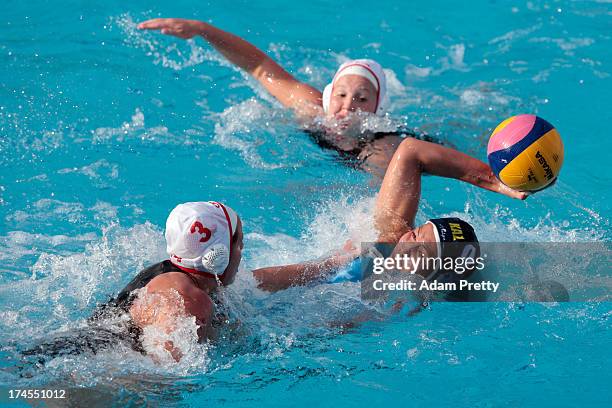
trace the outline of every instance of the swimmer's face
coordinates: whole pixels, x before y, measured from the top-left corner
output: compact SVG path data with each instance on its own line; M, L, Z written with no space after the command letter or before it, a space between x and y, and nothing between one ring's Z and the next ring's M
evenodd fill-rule
M392 256L399 254L408 254L410 257L415 259L420 257L425 258L434 258L438 256L436 238L433 225L428 223L413 229L402 236L393 252ZM421 269L421 270L414 271L426 277L430 271Z
M238 217L237 226L233 239L232 244L229 263L225 271L220 278L221 281L224 286L230 285L234 280L237 273L241 258L243 247L243 236L242 223L240 217Z
M417 227L403 235L400 239L399 243L404 243L409 250L416 255L416 254L425 255L429 257L437 257L437 247L436 238L433 225L428 223Z
M329 109L327 115L332 116L336 119L343 119L350 113L359 110L365 112L375 113L377 105L377 94L376 87L367 79L358 75L344 75L334 83L330 100Z

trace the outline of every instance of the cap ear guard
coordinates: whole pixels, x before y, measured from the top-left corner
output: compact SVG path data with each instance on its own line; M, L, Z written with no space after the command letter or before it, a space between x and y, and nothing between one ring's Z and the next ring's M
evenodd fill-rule
M226 268L229 263L230 256L230 252L228 248L224 245L220 244L216 244L211 246L206 253L202 255L202 259L201 260L202 266L206 272L216 275L222 275L225 271Z
M430 220L426 222L426 224L430 224L433 226L433 230L436 241L437 247L437 256L441 258L442 250L441 241L437 226Z

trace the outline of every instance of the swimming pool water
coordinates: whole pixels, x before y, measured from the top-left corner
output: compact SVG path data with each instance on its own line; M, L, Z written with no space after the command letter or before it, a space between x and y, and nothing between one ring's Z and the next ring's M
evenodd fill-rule
M483 160L489 133L501 120L518 113L535 113L557 126L565 145L565 162L557 185L520 202L453 181L430 177L425 180L419 222L433 216L460 215L474 223L482 241L610 241L610 119L612 6L606 1L476 1L460 4L448 1L413 2L317 1L293 4L277 1L236 1L230 6L217 2L63 2L39 1L6 3L0 21L0 376L0 388L44 386L95 387L99 406L128 405L200 406L205 404L295 406L361 406L369 404L504 406L597 406L609 403L610 303L599 301L559 304L518 303L436 304L414 317L396 316L342 333L334 324L375 308L361 300L358 283L297 288L270 295L257 290L249 269L320 256L348 238L359 240L373 237L369 217L375 190L368 175L344 165L333 152L322 150L295 126L291 116L201 40L188 42L135 30L136 22L161 15L207 20L256 44L302 80L322 89L340 63L348 58L372 57L388 69L391 121L432 134ZM19 351L52 333L79 328L98 302L117 292L142 267L165 258L163 227L168 212L179 202L212 199L229 203L243 217L246 239L241 273L226 297L241 327L227 330L219 344L195 346L180 364L164 367L123 348L77 358L58 358L26 375L15 367ZM570 291L581 284L569 273L556 276ZM82 400L93 405L91 393Z

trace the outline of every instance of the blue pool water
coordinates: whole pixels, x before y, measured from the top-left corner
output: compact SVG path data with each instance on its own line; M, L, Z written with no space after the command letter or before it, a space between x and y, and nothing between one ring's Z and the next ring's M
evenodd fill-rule
M612 6L609 1L470 1L386 2L350 1L289 3L278 1L193 2L116 1L68 2L34 0L4 4L0 26L0 389L50 386L95 389L99 405L230 406L361 406L372 403L423 406L595 406L609 404L610 303L597 301L561 304L515 303L461 304L437 303L415 317L395 316L341 333L334 324L375 308L361 300L358 283L295 288L271 295L259 291L248 271L252 268L319 257L347 239L359 240L373 236L368 221L376 188L366 174L341 164L334 152L322 150L294 125L291 116L202 41L189 42L135 30L135 23L158 15L206 20L252 41L302 80L322 89L345 58L375 57L388 71L392 121L436 136L484 160L488 136L497 122L517 113L536 113L557 126L565 145L565 163L557 185L520 202L453 181L427 177L418 222L439 215L459 215L473 222L483 241L610 241L610 124ZM25 375L16 367L19 351L54 333L78 329L97 304L119 290L140 268L164 258L163 226L168 213L178 202L210 199L227 202L243 216L246 238L242 272L225 296L241 326L227 330L219 344L194 346L179 364L162 367L128 349L119 348L94 355L57 358ZM581 284L570 272L554 275L570 292Z

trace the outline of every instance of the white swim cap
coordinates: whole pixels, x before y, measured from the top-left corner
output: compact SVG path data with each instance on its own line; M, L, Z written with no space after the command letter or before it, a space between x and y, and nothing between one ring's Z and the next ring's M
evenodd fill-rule
M216 275L222 275L229 263L232 242L237 226L237 214L230 208L220 203L212 202L191 202L180 204L172 210L166 222L165 236L167 245L167 251L171 262L181 269L191 272L204 272Z
M375 112L378 115L383 115L387 104L386 85L386 76L380 64L370 59L359 59L346 62L339 67L331 83L324 88L322 99L323 108L326 113L329 108L333 87L336 81L343 76L348 75L359 75L369 80L375 87L377 91L377 104Z

